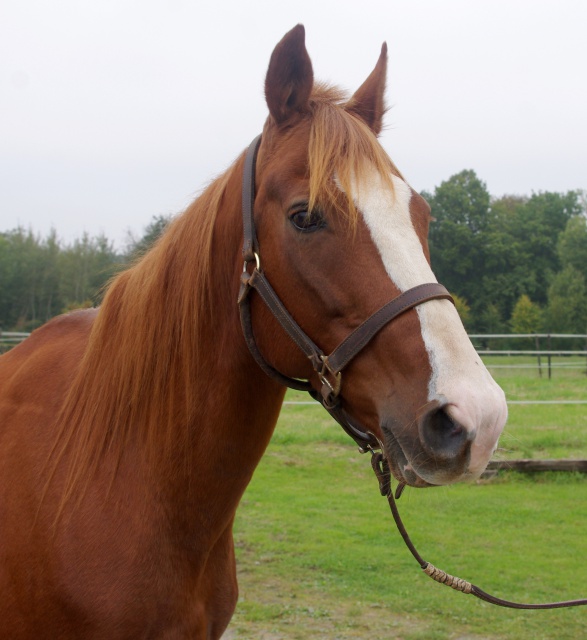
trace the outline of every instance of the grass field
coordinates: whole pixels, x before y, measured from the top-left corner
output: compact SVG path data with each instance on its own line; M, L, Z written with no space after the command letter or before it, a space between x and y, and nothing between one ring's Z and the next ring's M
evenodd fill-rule
M318 406L285 405L272 441L238 510L235 528L240 595L237 611L225 637L230 639L383 638L418 640L578 639L587 637L587 607L554 611L517 611L497 608L442 586L425 577L397 534L385 500L380 497L368 460ZM587 503L587 477L577 474L551 473L529 476L506 472L491 480L427 490L406 489L398 506L415 543L426 559L451 573L467 579L498 596L532 602L587 597L587 568L581 563L586 551ZM587 458L587 405L527 405L510 405L510 416L496 458ZM511 400L587 400L587 377L584 369L554 369L553 379L539 378L536 368L491 369ZM524 364L520 359L487 358L489 365ZM307 399L291 392L286 400Z

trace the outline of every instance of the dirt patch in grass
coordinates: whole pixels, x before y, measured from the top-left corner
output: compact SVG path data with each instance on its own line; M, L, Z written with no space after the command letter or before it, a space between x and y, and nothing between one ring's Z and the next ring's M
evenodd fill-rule
M253 575L240 576L241 596L234 617L222 640L252 639L269 640L292 640L312 638L346 639L357 638L394 638L410 640L419 637L425 626L406 616L398 616L379 603L345 602L331 600L328 595L316 588L292 591L291 585L274 579L255 585ZM259 591L258 595L263 601L256 599L257 586Z
M497 638L472 634L463 635L463 629L455 630L454 634L441 629L434 629L427 617L395 613L389 606L379 602L364 602L360 600L336 599L318 586L311 587L282 580L277 577L266 578L256 573L254 560L241 557L239 571L240 596L236 611L229 627L223 636L223 640L306 640L310 638L337 640L363 639L426 640L493 640Z

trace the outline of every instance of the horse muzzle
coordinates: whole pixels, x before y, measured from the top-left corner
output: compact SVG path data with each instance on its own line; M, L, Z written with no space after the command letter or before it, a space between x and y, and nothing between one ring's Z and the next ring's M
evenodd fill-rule
M381 426L388 460L393 474L398 481L416 487L443 485L477 477L484 469L493 450L493 448L481 468L471 469L472 452L477 434L476 428L462 424L458 419L457 413L450 404L434 401L427 404L409 428L391 420L384 421Z

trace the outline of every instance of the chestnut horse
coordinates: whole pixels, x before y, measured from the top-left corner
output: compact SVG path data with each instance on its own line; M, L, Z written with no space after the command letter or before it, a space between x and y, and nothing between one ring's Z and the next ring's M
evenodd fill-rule
M0 359L0 631L2 638L219 638L229 623L237 598L232 528L236 508L271 437L286 389L263 371L252 356L241 329L237 301L242 268L241 186L245 160L244 154L175 221L148 254L113 280L99 309L79 311L53 319ZM387 51L384 45L375 69L352 97L314 81L302 26L296 26L274 49L266 76L265 93L269 112L257 158L254 216L264 273L298 325L328 354L377 309L410 288L436 281L430 267L426 236L431 213L425 201L411 189L376 140L382 126ZM434 299L409 310L384 327L345 369L341 392L346 413L383 442L395 477L412 486L440 485L479 475L492 455L507 415L504 397L476 354L450 300ZM312 366L254 291L250 294L252 324L258 349L270 366L287 376L320 384Z

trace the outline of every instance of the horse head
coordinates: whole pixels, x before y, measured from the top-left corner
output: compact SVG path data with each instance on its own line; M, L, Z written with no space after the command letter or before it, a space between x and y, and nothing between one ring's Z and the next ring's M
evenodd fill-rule
M420 284L437 282L430 265L427 235L431 218L429 205L408 184L376 139L382 128L387 58L386 44L373 71L350 99L337 89L314 82L312 65L305 47L303 26L298 25L284 37L272 53L264 89L269 110L255 167L254 217L264 274L295 321L325 353L332 353L357 327L389 301ZM340 392L347 413L382 442L395 478L413 486L439 485L476 477L482 472L495 449L508 413L503 392L491 377L468 338L452 301L436 298L407 310L381 329L343 370ZM289 377L307 379L319 389L317 371L257 298L252 305L257 345L269 365Z

